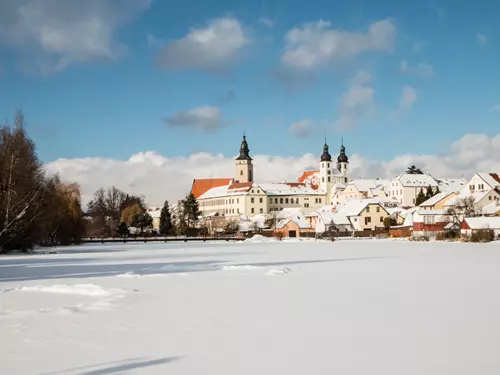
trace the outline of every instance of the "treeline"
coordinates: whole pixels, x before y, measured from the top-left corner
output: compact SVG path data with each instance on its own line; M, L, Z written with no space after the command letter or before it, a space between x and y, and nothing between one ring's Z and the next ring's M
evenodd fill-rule
M198 203L192 193L188 194L184 200L178 202L177 206L170 206L166 200L160 212L159 222L156 224L148 211L143 196L130 195L114 187L106 189L101 188L95 192L93 198L88 204L87 213L88 218L87 223L86 235L92 237L128 236L130 234L137 234L141 235L150 234L166 236L171 235L191 235L198 234L199 230L198 221L201 214Z
M30 249L36 245L52 244L63 245L79 242L84 234L85 224L80 202L81 196L80 187L76 184L63 184L57 175L51 176L46 174L36 152L35 145L26 133L23 114L19 111L15 117L13 124L7 123L0 126L0 252L6 252L16 249L23 250Z

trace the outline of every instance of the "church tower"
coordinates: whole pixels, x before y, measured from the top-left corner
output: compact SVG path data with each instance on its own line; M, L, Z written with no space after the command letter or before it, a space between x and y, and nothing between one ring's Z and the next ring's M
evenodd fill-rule
M253 168L252 159L249 155L249 150L245 135L243 135L243 139L240 148L240 155L236 158L235 171L235 182L239 183L248 182L253 182Z
M337 168L345 179L345 183L349 182L348 181L349 171L349 163L348 158L345 152L345 147L343 144L343 140L342 140L340 149L340 153L337 159Z
M332 175L332 158L329 152L329 147L326 142L326 137L325 139L325 143L323 147L323 152L321 156L320 162L319 183L321 188L328 196L332 186L333 186Z

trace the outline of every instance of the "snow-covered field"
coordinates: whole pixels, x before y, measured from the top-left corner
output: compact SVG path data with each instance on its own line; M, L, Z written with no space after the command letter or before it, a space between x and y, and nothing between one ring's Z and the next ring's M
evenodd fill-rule
M149 374L301 374L381 374L385 375L436 374L500 374L500 244L420 243L384 240L361 240L329 242L305 241L179 244L119 244L56 249L61 254L0 257L0 374L60 375Z

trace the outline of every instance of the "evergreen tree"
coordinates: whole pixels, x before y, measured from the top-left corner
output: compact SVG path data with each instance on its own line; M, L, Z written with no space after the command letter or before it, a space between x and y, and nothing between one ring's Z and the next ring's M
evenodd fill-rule
M426 200L426 197L424 193L422 188L421 188L416 198L416 200L415 204L418 206Z
M166 236L170 235L173 231L173 226L171 214L169 208L169 206L168 201L165 201L164 205L161 211L160 218L159 231L161 236Z
M152 223L152 218L148 212L143 212L145 213L137 213L134 218L133 222L133 226L140 229L140 232L143 233L144 229L151 227Z
M129 235L129 230L127 225L126 222L122 221L118 227L117 229L117 233L121 236L125 237L125 236Z
M436 195L440 193L441 193L438 185L434 193L434 195Z
M434 195L433 192L431 185L429 185L426 192L426 197L425 195L426 200L430 199Z
M183 215L188 229L192 228L192 226L198 219L201 214L198 203L196 199L192 193L190 193L183 202Z

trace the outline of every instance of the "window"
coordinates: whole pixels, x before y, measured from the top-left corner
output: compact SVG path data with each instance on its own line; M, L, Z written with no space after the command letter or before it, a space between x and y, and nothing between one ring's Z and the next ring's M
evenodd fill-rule
M296 198L296 203L299 204L300 202L299 203L299 198Z
M275 198L275 204L279 203L278 202L278 198Z
M239 203L239 198L237 198L237 203Z
M251 194L254 194L254 190L250 191L253 193Z
M489 196L489 200L491 201L492 200L492 196Z
M318 199L316 197L315 199L315 203L317 204L318 203Z
M251 203L254 203L254 198L252 196L251 201Z
M320 198L318 198L318 203L322 203L322 199Z
M259 202L262 203L263 203L263 198L259 198Z
M309 207L309 203L304 203L304 207L307 207L305 208Z
M424 224L429 225L435 224L435 217L430 215L426 215L425 217L424 215Z
M368 205L366 208L366 212L369 213L370 212L370 208Z
M381 216L380 218L380 222L383 223L384 222L384 218Z
M286 205L287 204L289 203L289 199L287 197L285 200Z
M371 217L365 217L365 225L369 225L367 224L371 223Z
M260 208L260 212L262 215L263 211L263 208Z
M328 182L331 182L331 177L328 177Z
M323 176L322 178L322 182L325 182L325 180Z
M237 210L238 215L240 212L239 207Z
M330 163L328 163L328 168L330 168Z
M380 207L377 206L376 211L378 214L380 211Z
M240 176L244 175L243 174L243 170L240 170Z
M251 212L253 215L254 211L254 208L251 208Z
M273 202L272 198L269 198L269 204L272 204L272 200Z
M280 198L280 204L283 204L283 198Z

